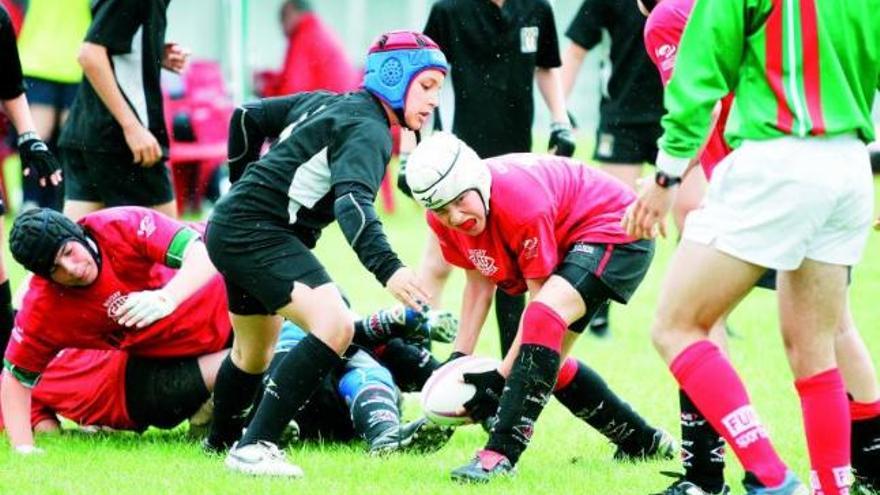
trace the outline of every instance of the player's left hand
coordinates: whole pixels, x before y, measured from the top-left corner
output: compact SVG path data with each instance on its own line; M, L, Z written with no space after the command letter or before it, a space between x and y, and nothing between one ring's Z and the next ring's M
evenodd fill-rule
M151 324L171 314L177 308L177 303L171 295L163 289L151 291L132 292L128 294L126 300L115 315L117 323L124 326L142 328Z
M427 312L430 308L425 301L429 301L430 298L421 286L421 282L413 270L407 267L401 267L386 281L386 289L398 300L414 310L421 312Z
M621 227L632 237L644 239L652 239L659 235L666 237L666 218L676 195L676 187L664 188L656 184L652 177L643 181L640 194L637 200L628 207L621 221Z
M51 152L45 142L38 138L34 137L21 142L18 146L21 161L24 171L24 175L36 179L41 187L45 187L47 185L56 186L62 181L60 166L56 158Z
M162 62L162 66L166 69L176 73L181 73L186 68L190 54L191 53L176 43L165 43Z
M464 382L475 386L476 390L475 396L463 405L465 410L474 421L480 422L496 414L504 388L506 380L498 370L490 370L490 371L478 373L467 373L463 374L463 380Z
M560 122L553 122L550 128L550 138L548 146L548 150L553 154L559 156L572 157L575 150L575 141L571 124Z

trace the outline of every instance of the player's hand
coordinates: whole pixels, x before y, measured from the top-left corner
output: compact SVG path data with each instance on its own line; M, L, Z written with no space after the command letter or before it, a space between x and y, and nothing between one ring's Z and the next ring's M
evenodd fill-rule
M39 455L43 454L46 452L40 448L30 444L26 444L24 445L18 445L14 447L15 454L24 455L22 456Z
M548 150L554 155L569 157L573 156L575 149L575 140L572 131L572 127L569 123L553 122L550 128L550 138L548 146Z
M421 286L421 282L413 270L407 267L401 267L390 277L386 283L386 289L398 300L414 310L421 312L427 312L430 308L425 301L431 300Z
M56 158L49 150L45 142L38 138L34 137L21 142L18 146L21 161L25 176L32 177L37 180L41 188L47 185L56 186L62 181L60 166Z
M158 142L151 132L138 122L129 126L123 127L124 135L126 143L131 151L134 158L134 163L139 164L143 167L151 167L160 161L162 155L160 146Z
M186 68L190 54L191 53L176 43L165 43L162 62L162 66L166 69L176 73L181 73Z
M114 316L118 324L129 327L143 328L171 314L177 308L177 303L171 295L163 289L151 291L132 292L128 294L126 300Z
M675 197L677 187L663 188L656 184L652 178L642 182L641 192L637 200L628 207L621 221L621 226L629 236L644 239L652 239L659 235L666 237L666 218Z
M504 377L500 374L498 370L492 370L487 372L477 373L467 373L463 374L463 382L476 386L476 393L472 399L464 403L464 409L474 421L480 422L496 414L504 388L506 381Z

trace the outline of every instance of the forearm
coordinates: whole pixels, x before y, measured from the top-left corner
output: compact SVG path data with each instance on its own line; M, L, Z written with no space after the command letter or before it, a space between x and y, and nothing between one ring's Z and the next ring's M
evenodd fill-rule
M562 55L561 82L565 98L569 97L573 88L584 59L588 52L578 44L571 42Z
M164 288L171 296L178 305L210 282L217 272L210 260L204 243L199 241L193 241L187 250L182 261L181 267Z
M83 69L84 74L104 104L113 116L116 121L123 129L135 125L142 125L138 118L129 106L121 92L115 80L107 51L105 47L85 41L82 46L78 57L78 61Z
M14 378L8 371L3 371L0 387L0 409L3 417L7 435L13 448L35 444L30 423L31 391Z
M349 184L347 188L338 186L342 194L335 199L334 210L340 229L363 265L375 276L379 283L385 286L388 280L403 264L390 246L372 202L368 196L367 187L359 184Z
M565 107L565 101L563 95L562 86L560 82L559 69L555 68L550 69L544 68L537 68L535 74L535 78L540 91L550 113L553 122L562 122L567 123L568 119Z
M453 344L453 351L465 354L472 354L475 348L490 308L494 293L494 285L479 274L468 271L468 281L462 295L462 303L459 324L459 331Z
M36 132L36 130L29 108L26 96L23 92L22 94L15 98L2 101L3 107L6 113L19 135L28 132Z

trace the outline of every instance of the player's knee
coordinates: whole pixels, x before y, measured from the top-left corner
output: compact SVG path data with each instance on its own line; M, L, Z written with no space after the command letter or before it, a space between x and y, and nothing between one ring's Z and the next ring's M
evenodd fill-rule
M528 304L523 314L522 323L522 343L541 345L560 352L564 335L568 324L553 308L539 301L535 301Z
M274 352L274 347L270 342L266 345L261 347L255 346L234 346L231 352L231 358L234 365L243 371L252 374L264 373L268 368Z
M347 311L334 310L330 310L323 313L319 319L317 319L309 330L324 343L336 351L341 354L351 343L354 333L354 326L350 316Z
M338 390L347 403L351 404L358 395L364 390L369 388L378 387L386 389L391 393L396 395L396 388L392 377L389 371L381 366L377 365L367 367L354 369L346 372L340 380L338 386Z

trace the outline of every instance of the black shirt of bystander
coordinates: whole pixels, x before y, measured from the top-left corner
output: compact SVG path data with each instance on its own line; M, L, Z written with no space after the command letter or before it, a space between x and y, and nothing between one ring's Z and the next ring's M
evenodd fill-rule
M588 50L600 43L603 29L609 33L611 44L610 50L611 76L603 86L600 107L601 127L618 127L622 125L658 123L663 114L663 89L655 68L646 53L642 35L646 19L638 9L635 1L607 0L585 0L565 33L571 41Z
M153 135L161 146L167 148L169 143L164 120L160 81L161 63L164 53L164 41L167 23L166 10L170 0L98 0L92 3L92 22L86 35L85 41L106 47L113 69L116 81L126 100L140 121ZM59 146L95 152L130 153L122 129L87 79L84 78L59 141Z
M483 158L514 152L527 152L531 150L531 137L534 114L533 87L535 68L555 68L561 65L556 27L551 6L546 0L506 0L501 8L489 0L439 0L433 6L423 32L439 44L450 64L455 101L453 132L473 148Z
M24 91L22 72L21 65L17 49L15 32L9 15L4 8L0 5L0 100L8 100L13 99L21 95Z

